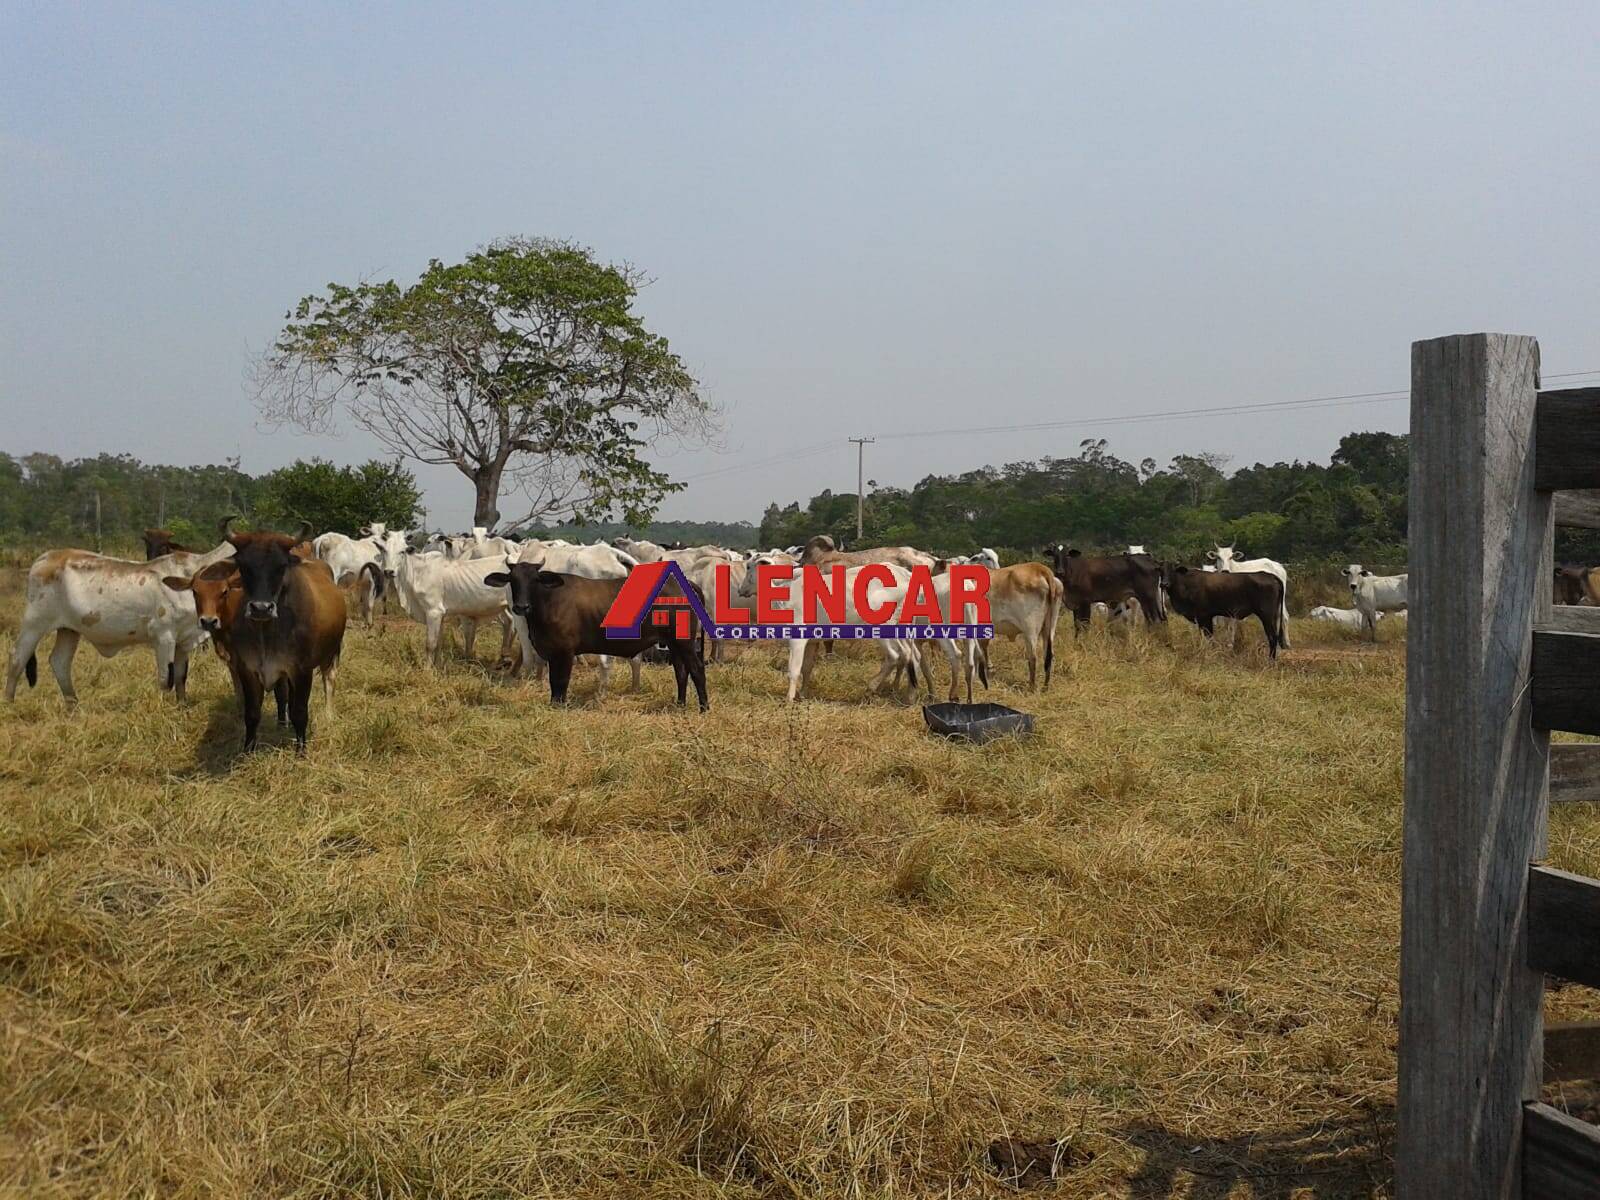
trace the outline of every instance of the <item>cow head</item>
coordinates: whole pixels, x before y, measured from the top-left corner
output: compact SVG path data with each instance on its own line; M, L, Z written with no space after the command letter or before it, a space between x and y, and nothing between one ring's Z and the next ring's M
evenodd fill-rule
M1215 563L1219 570L1227 571L1238 558L1235 546L1231 545L1226 547L1217 545L1213 551L1207 552L1207 559Z
M237 566L244 598L243 612L251 621L264 622L275 620L279 610L279 602L286 584L289 568L297 563L292 551L295 545L309 537L310 527L307 523L299 535L292 537L274 533L227 534L226 539L235 549L234 562Z
M241 596L239 573L235 563L230 560L211 564L193 577L166 577L161 581L169 589L178 592L191 592L194 597L197 618L201 629L209 633L216 633L221 630L230 607L236 605Z
M506 587L510 589L510 608L513 613L526 619L538 607L541 596L565 585L565 578L559 574L542 570L542 561L530 563L521 562L510 565L506 571L492 572L484 577L485 585L491 587Z
M1370 571L1365 570L1360 564L1353 563L1346 566L1341 573L1353 594L1358 590L1361 579L1370 575Z

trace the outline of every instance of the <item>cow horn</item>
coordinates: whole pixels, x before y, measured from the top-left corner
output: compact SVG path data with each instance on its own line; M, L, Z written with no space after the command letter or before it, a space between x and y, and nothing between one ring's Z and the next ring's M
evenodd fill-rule
M309 540L313 531L313 525L308 521L303 520L300 528L295 537L296 544L302 542Z
M219 524L219 534L224 540L231 536L229 527L234 520L238 519L237 514L224 517Z

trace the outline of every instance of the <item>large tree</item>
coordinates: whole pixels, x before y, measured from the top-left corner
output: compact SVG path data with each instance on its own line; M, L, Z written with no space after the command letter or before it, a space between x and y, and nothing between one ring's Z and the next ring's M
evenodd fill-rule
M342 413L397 454L418 462L453 465L475 487L474 524L500 525L499 499L511 489L522 492L528 510L507 526L561 514L591 520L615 513L634 524L646 522L663 497L680 487L640 457L650 444L665 437L704 437L713 420L693 378L663 337L648 330L632 308L643 276L631 267L601 263L585 248L555 240L513 239L492 244L453 266L434 260L415 283L334 284L298 302L273 346L257 363L257 402L267 419L317 432L334 430Z

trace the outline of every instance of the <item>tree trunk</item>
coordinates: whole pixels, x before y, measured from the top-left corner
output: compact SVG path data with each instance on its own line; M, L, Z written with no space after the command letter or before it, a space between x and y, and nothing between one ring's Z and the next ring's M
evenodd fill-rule
M476 493L473 525L492 529L496 526L500 518L497 502L504 466L491 463L479 468L473 476Z

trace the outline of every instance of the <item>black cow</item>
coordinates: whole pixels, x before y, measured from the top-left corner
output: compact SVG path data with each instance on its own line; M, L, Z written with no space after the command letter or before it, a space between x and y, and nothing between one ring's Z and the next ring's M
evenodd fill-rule
M1282 626L1284 586L1276 576L1263 572L1208 572L1182 565L1165 565L1162 570L1167 595L1173 609L1198 627L1207 638L1212 637L1214 618L1244 619L1254 615L1261 621L1271 657L1275 660L1279 647L1285 645Z
M1083 556L1080 551L1058 544L1046 550L1053 561L1053 569L1064 588L1064 606L1074 614L1075 633L1090 624L1093 603L1102 602L1114 606L1131 597L1137 600L1147 622L1166 621L1166 612L1161 596L1162 573L1159 564L1148 555Z
M692 618L689 636L679 638L673 621L661 626L646 619L638 639L609 639L601 624L627 580L600 580L542 570L542 562L521 562L483 577L489 587L510 587L510 606L514 619L523 621L533 648L548 662L552 702L565 703L574 661L578 654L599 654L628 659L660 645L667 648L676 679L679 705L686 704L687 683L693 679L701 712L709 709L704 662L704 632ZM682 595L674 581L668 581L664 594Z

